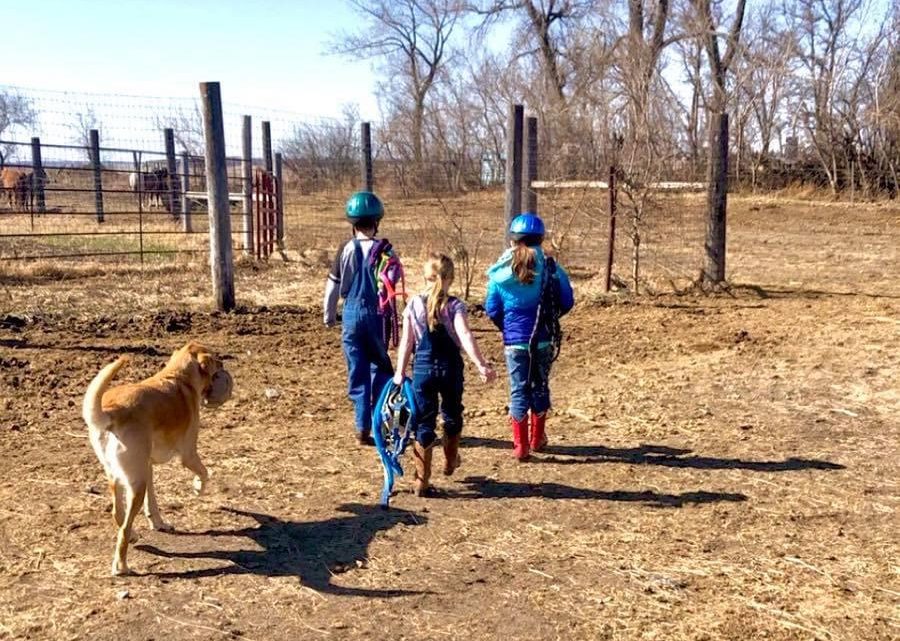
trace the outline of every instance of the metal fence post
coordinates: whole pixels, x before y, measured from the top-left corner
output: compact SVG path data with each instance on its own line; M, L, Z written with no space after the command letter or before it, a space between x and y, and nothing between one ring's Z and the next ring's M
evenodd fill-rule
M177 172L175 148L174 135L174 130L171 128L164 128L164 138L168 178L168 196L169 212L173 217L178 218L180 214L179 181Z
M532 184L538 177L538 123L536 117L527 117L526 122L523 168L525 173L522 186L524 211L538 213L538 203L537 192L533 189Z
M523 106L519 104L510 105L507 133L505 222L503 231L504 249L507 243L509 226L513 218L521 213L521 205L523 116Z
M242 144L242 161L241 165L242 185L243 243L243 251L245 255L252 255L254 244L253 206L252 161L252 120L250 115L243 115Z
M186 233L192 233L191 207L191 203L186 194L190 189L190 155L186 151L181 154L182 177L181 209L183 217L183 231Z
M31 141L32 149L32 184L35 196L38 213L43 214L46 210L45 193L44 189L45 175L42 163L41 148L40 137L32 137Z
M230 312L235 306L235 299L230 217L229 194L221 94L219 82L200 83L200 90L204 123L206 168L209 214L210 259L215 302L217 310Z
M272 143L271 138L271 126L269 121L262 121L262 141L265 170L269 173L273 173Z
M604 290L607 294L611 289L611 285L613 269L616 231L617 188L616 181L616 176L617 172L615 166L609 166L609 181L608 185L609 199L609 230Z
M283 170L283 159L282 155L279 151L274 157L275 163L274 167L275 193L276 233L275 238L279 251L284 251L284 238L285 234L284 217L284 199Z
M93 183L95 195L95 206L97 222L102 224L105 220L104 213L103 200L102 179L101 162L99 142L99 131L96 129L91 129L89 133L90 149L90 155L93 177Z
M372 192L374 189L374 182L371 139L371 128L369 122L363 122L361 125L361 156L362 190Z

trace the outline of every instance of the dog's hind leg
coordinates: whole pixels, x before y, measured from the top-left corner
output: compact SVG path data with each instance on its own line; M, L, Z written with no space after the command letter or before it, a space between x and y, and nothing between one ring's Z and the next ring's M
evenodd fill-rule
M155 491L153 479L153 470L151 465L148 470L147 475L148 480L144 505L145 514L153 530L164 532L173 532L174 528L170 525L164 522L160 514Z
M112 515L117 530L122 526L124 515L124 505L121 488L114 477L108 477L108 485L112 501Z
M112 571L112 575L126 575L131 573L127 564L127 556L128 544L131 539L133 523L144 501L147 485L144 479L125 487L125 497L126 509L122 525L119 528L117 535L116 548Z

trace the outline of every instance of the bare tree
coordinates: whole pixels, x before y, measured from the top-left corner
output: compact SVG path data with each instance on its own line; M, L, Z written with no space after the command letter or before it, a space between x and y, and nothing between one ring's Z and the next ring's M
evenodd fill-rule
M87 106L84 111L74 112L66 126L71 132L71 139L74 144L84 149L86 161L91 162L92 158L90 131L95 129L99 131L103 129L99 118L94 110L92 106Z
M522 18L517 36L521 51L518 55L537 55L540 61L549 96L561 106L566 103L566 89L571 75L566 62L567 44L572 32L569 27L578 28L578 22L583 21L594 2L590 0L489 0L470 4L471 10L487 19L487 23L510 12Z
M281 144L285 164L290 175L298 184L301 190L308 192L330 188L343 190L349 188L357 177L359 150L358 125L361 119L358 108L354 105L344 105L342 118L316 123L300 123L294 126L292 133Z
M16 127L34 127L37 122L37 114L30 99L12 90L0 90L0 138L5 138L9 131ZM15 150L15 145L7 143L0 146L0 167L2 167L6 160Z
M420 163L424 156L424 124L427 98L447 58L449 41L463 11L463 3L457 0L348 0L367 23L356 33L343 34L329 47L332 52L360 59L378 58L382 60L386 76L391 78L389 85L393 88L400 84L404 104L408 104L411 112L411 133L413 158Z
M698 32L704 43L711 80L711 95L708 101L709 120L707 230L705 246L706 259L702 274L702 282L707 285L715 285L725 281L727 189L728 165L729 124L727 110L727 78L729 70L739 49L739 40L744 17L746 0L738 0L731 27L725 36L726 48L723 56L719 49L720 27L713 13L710 0L690 0L696 12Z
M756 189L759 171L769 164L772 147L778 133L786 124L787 115L785 109L791 81L791 69L796 57L796 46L793 34L778 14L776 5L771 2L760 6L749 18L749 23L744 30L748 32L744 40L743 53L736 63L735 68L736 85L734 93L734 109L739 124L737 161L739 168L745 155L750 156L751 185Z
M173 130L174 139L177 147L192 156L203 155L205 142L203 121L198 102L194 102L190 107L179 107L167 116L155 116L155 126L161 130L169 128Z

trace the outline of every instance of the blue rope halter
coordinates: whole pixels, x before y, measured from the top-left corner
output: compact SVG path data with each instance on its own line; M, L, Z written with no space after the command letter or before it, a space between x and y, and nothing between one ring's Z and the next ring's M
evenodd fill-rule
M401 385L396 385L391 379L382 390L373 411L373 438L384 469L384 483L380 503L382 507L387 508L394 483L395 477L405 475L400 462L400 458L410 442L414 439L413 418L416 413L415 403L411 381L405 377Z

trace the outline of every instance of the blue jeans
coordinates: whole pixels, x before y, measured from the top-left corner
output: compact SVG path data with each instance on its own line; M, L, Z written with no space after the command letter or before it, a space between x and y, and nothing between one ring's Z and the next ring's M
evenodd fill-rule
M372 426L372 412L378 396L385 385L393 375L393 368L383 338L382 319L375 308L345 303L342 320L342 342L348 368L348 394L355 406L355 423L357 432L368 432Z
M542 414L550 408L549 375L552 363L553 346L547 346L537 349L533 359L528 349L506 347L504 351L508 370L510 391L509 412L513 419L518 421L525 418L529 410L536 414Z
M438 410L440 408L445 436L454 436L460 434L463 428L463 407L462 400L464 384L464 367L459 349L455 344L443 326L439 325L435 330L427 331L417 343L412 375L412 384L416 402L415 431L417 442L424 447L430 447L436 439L436 422Z
M464 384L462 362L457 365L429 365L416 363L413 369L412 385L415 396L417 413L415 434L417 442L424 447L430 447L436 439L436 421L439 408L441 414L445 436L453 436L461 433L463 426L463 407L462 400Z

